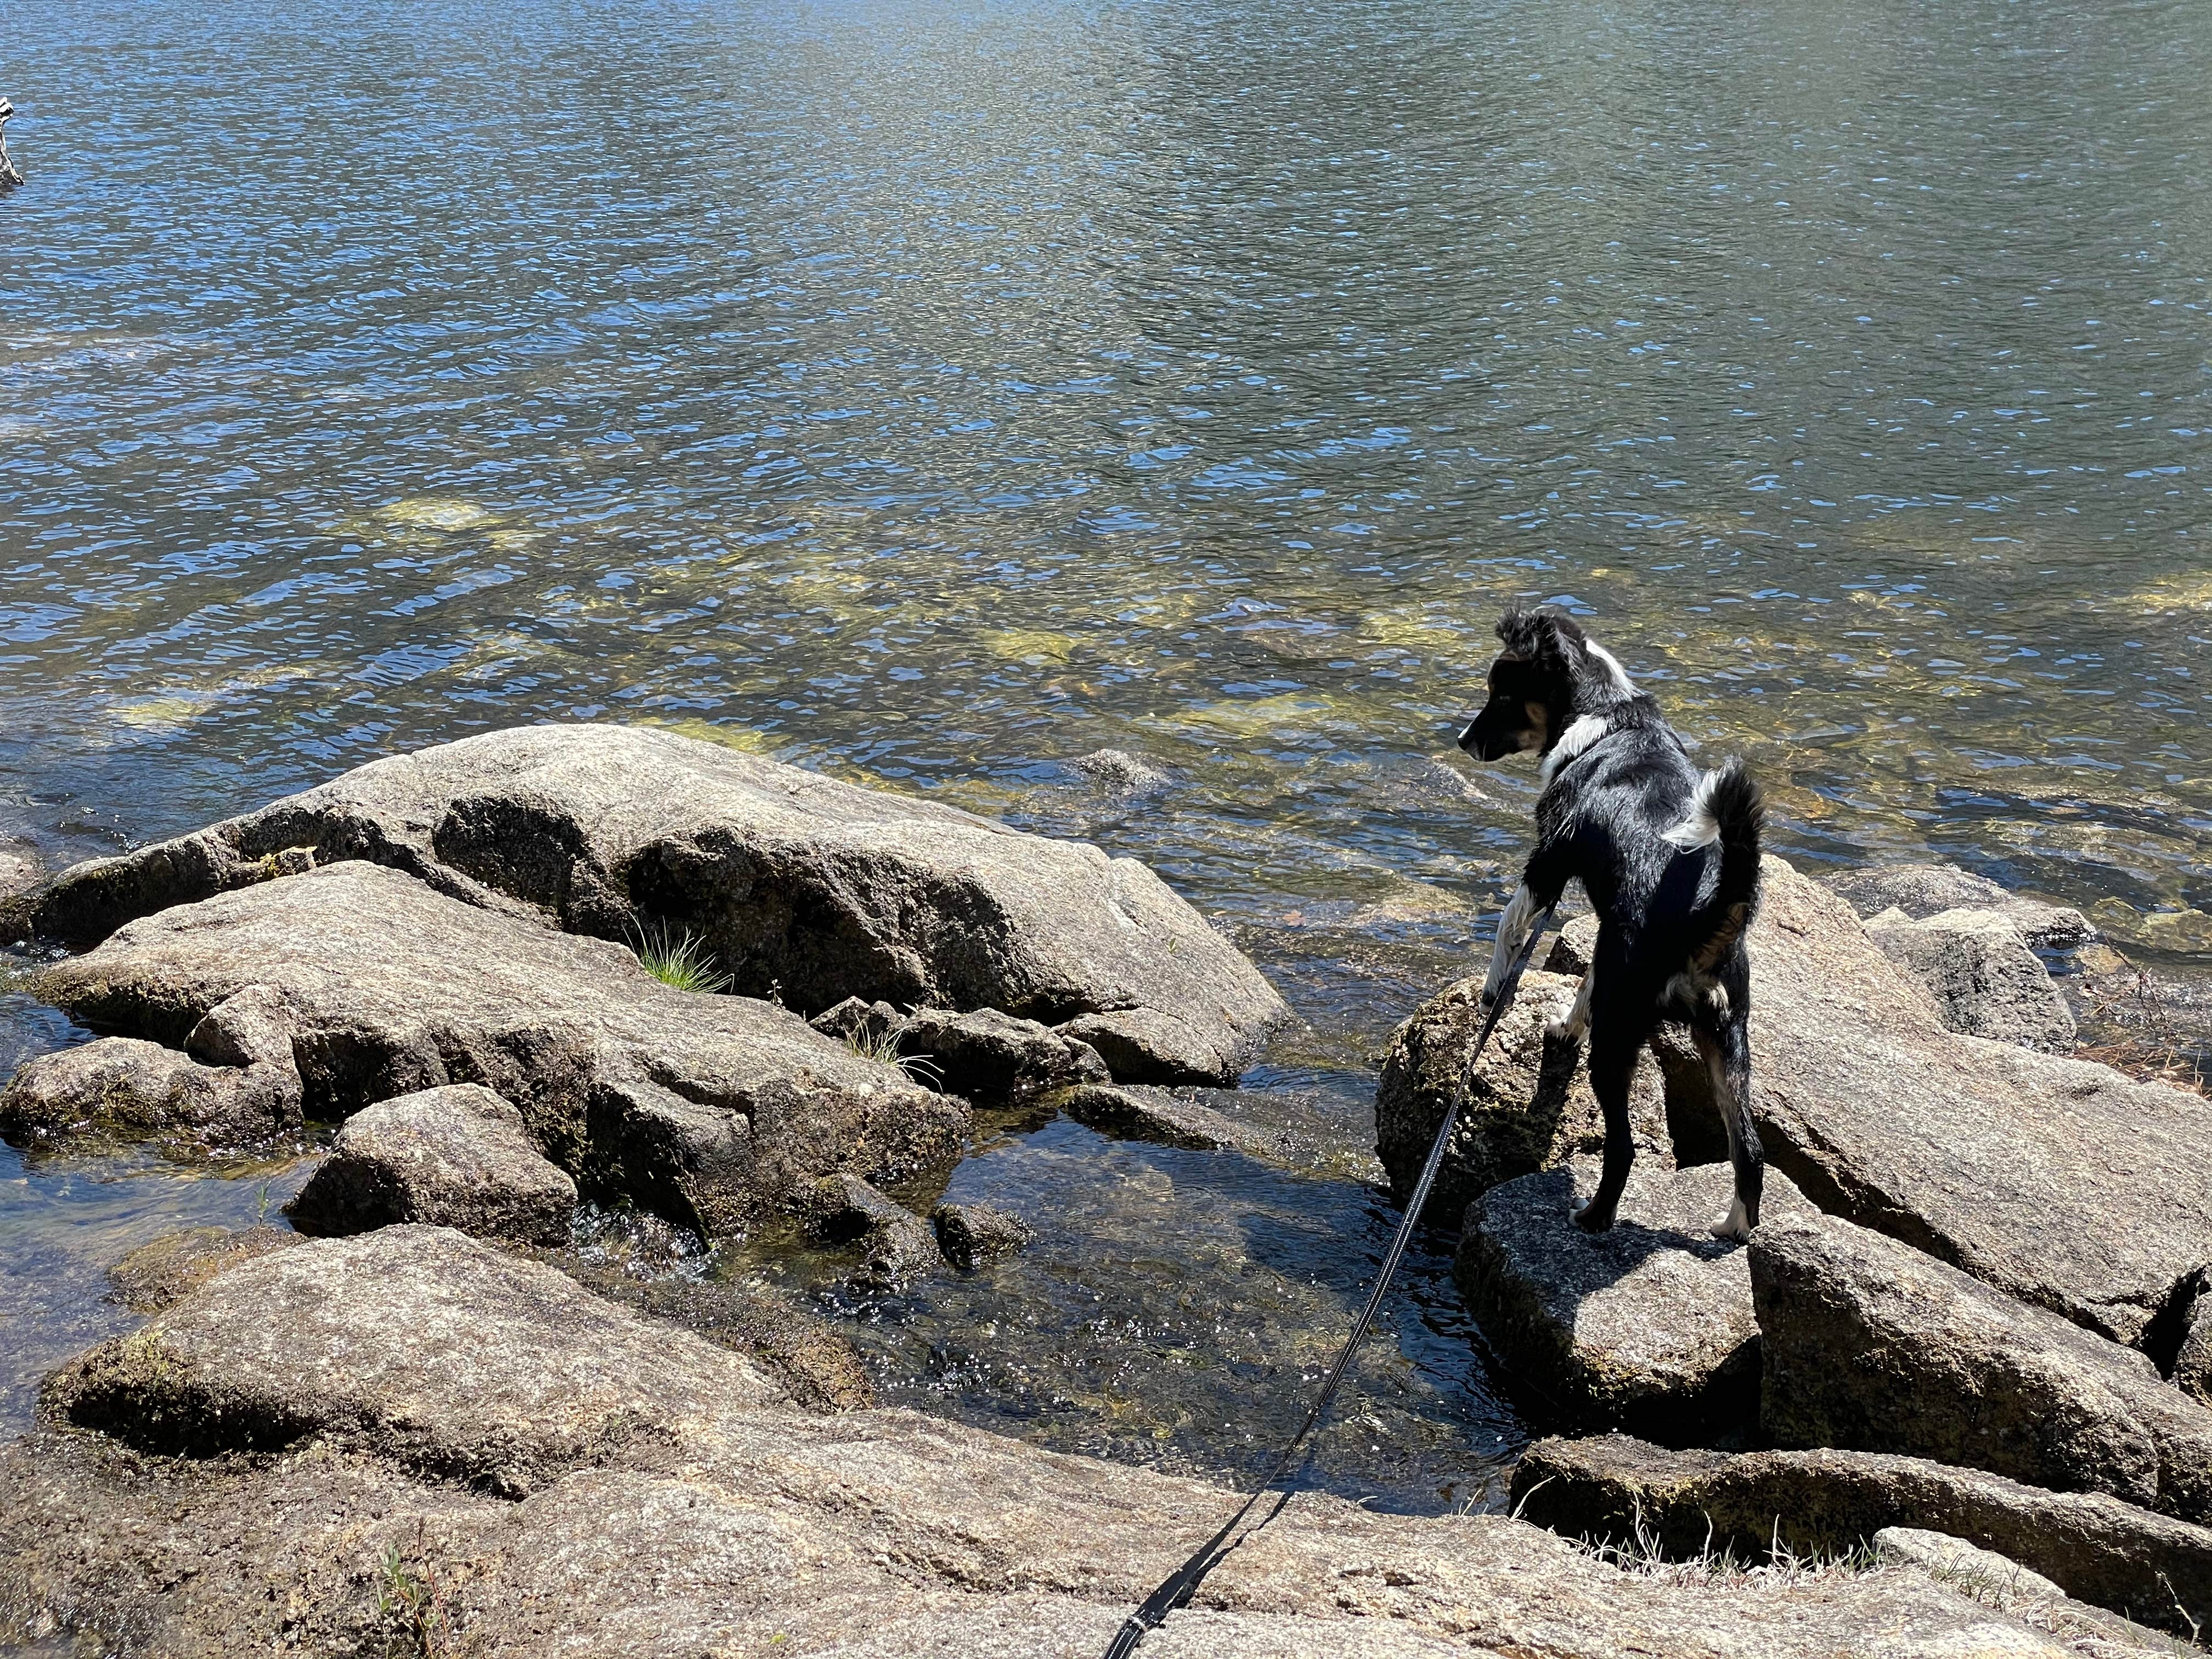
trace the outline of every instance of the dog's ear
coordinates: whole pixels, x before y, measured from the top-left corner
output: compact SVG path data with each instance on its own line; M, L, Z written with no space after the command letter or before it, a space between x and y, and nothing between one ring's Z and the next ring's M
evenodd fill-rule
M1552 611L1515 608L1505 612L1495 628L1507 657L1529 661L1549 672L1567 672L1582 653L1586 641L1580 629L1571 619Z

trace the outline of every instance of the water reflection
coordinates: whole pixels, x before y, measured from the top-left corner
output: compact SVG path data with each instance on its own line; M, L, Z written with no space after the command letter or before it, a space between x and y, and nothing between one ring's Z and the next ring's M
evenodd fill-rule
M186 828L389 750L532 718L647 719L946 797L1149 859L1256 951L1314 1025L1287 1055L1356 1103L1379 1035L1455 963L1525 834L1526 774L1468 775L1444 750L1503 602L1550 599L1582 614L1711 750L1745 751L1773 789L1780 841L1814 861L1930 851L2085 908L2170 969L2206 951L2208 449L2212 238L2199 118L2212 46L2189 6L1852 8L1180 5L589 6L234 9L86 2L11 17L15 149L33 183L0 205L11 250L0 325L0 825L57 864ZM1256 1226L1368 1237L1356 1183L1256 1192L1185 1171L1160 1224L1247 1204ZM1133 804L1074 784L1050 763L1105 744L1144 753L1178 781Z

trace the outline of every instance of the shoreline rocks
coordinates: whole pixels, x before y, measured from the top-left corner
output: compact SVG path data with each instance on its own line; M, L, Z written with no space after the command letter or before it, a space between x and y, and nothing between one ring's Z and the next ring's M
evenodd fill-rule
M1018 1018L992 1008L958 1014L945 1010L923 1008L908 1015L889 1033L902 1055L912 1060L936 1087L991 1104L1079 1082L1104 1082L1110 1077L1105 1062L1091 1046L1033 1021Z
M988 1007L1053 1026L1091 1015L1167 1080L1231 1083L1289 1011L1257 969L1146 866L1089 845L1024 834L952 807L860 787L665 731L611 725L515 727L375 762L253 813L132 853L76 866L8 909L14 932L90 944L137 917L333 862L363 860L407 873L448 898L576 933L615 939L671 927L693 931L742 994L780 997L807 1013L849 998L966 1012Z
M2017 895L1987 878L1973 875L1954 864L1911 864L1875 866L1829 877L1824 884L1851 905L1859 916L1871 918L1894 908L1912 921L1926 920L1953 910L1993 911L2006 918L2032 950L2057 953L2072 951L2100 939L2098 931L2080 910Z
M922 1218L856 1176L848 1174L825 1177L811 1185L800 1198L801 1221L810 1237L835 1245L858 1243L862 1246L861 1278L885 1286L898 1285L936 1270L943 1262L936 1231Z
M933 1212L930 1218L944 1257L961 1272L973 1272L1002 1257L1017 1253L1032 1239L1032 1230L1019 1218L998 1207L982 1204L941 1203Z
M774 1401L781 1395L748 1360L671 1326L651 1324L588 1293L555 1269L509 1258L452 1230L406 1225L346 1239L315 1240L229 1267L127 1335L99 1345L48 1379L44 1401L54 1415L151 1452L204 1458L227 1452L277 1453L310 1441L362 1448L429 1478L457 1480L518 1497L565 1470L604 1460L641 1437L672 1443L737 1404Z
M2126 1345L2143 1343L2190 1278L2212 1259L2212 1117L2201 1097L2161 1085L2132 1083L2109 1068L1948 1031L1924 994L1884 955L1841 900L1770 855L1761 910L1750 932L1753 1115L1769 1157L1820 1209L1912 1244L1998 1289Z
M1763 1358L1760 1424L1774 1443L1899 1453L1978 1468L2055 1491L2095 1490L2194 1522L2212 1522L2212 1411L2165 1382L2147 1358L2044 1310L2017 1302L1955 1268L1893 1240L1831 1217L1794 1217L1761 1223L1747 1249Z
M1734 1189L1731 1169L1716 1164L1675 1171L1639 1165L1632 1171L1620 1222L1607 1234L1590 1236L1571 1224L1569 1200L1595 1188L1595 1160L1581 1158L1565 1169L1535 1173L1495 1187L1470 1206L1454 1273L1471 1312L1514 1383L1544 1419L1585 1428L1616 1427L1670 1443L1703 1443L1716 1436L1742 1439L1757 1425L1760 1342L1744 1246L1713 1237L1708 1224L1726 1215ZM1761 1231L1776 1218L1811 1210L1785 1177L1769 1172Z
M1932 997L1943 1025L1954 1031L2055 1054L2068 1053L2076 1040L2076 1020L2047 969L2005 914L1994 910L1950 909L1917 921L1893 908L1867 919L1864 925L1871 939Z
M2056 1583L2069 1595L2141 1622L2183 1632L2212 1609L2212 1530L2138 1508L2105 1494L2054 1492L1982 1471L1889 1454L1835 1450L1718 1452L1665 1449L1622 1435L1577 1440L1543 1439L1531 1447L1514 1473L1510 1498L1516 1513L1566 1535L1630 1544L1640 1535L1678 1560L1732 1548L1741 1559L1762 1560L1774 1544L1802 1554L1854 1548L1898 1525L1936 1529L1995 1553Z
M965 1102L920 1089L895 1068L864 1059L784 1010L748 999L677 990L651 977L623 945L569 935L441 896L412 878L368 862L346 862L163 912L128 925L89 953L52 965L35 981L40 994L95 1027L172 1042L185 1041L212 1012L250 991L262 1012L279 1008L308 1106L320 1115L342 1116L373 1102L452 1084L478 1083L516 1106L536 1145L589 1193L625 1197L713 1237L785 1209L803 1181L842 1170L890 1179L951 1162L970 1117Z
M35 1151L89 1149L133 1141L151 1141L179 1155L216 1155L303 1134L301 1079L289 1065L206 1065L169 1047L127 1036L110 1036L34 1057L22 1064L0 1093L0 1136Z
M452 1227L476 1237L523 1243L556 1244L567 1239L578 1197L574 1179L539 1154L514 1106L480 1085L449 1085L376 1103L353 1115L340 1129L330 1155L285 1208L296 1230L313 1236L340 1236L405 1222Z
M106 1270L112 1300L133 1311L149 1314L162 1310L227 1269L302 1242L302 1234L264 1224L241 1229L209 1226L188 1229L159 1237L135 1249Z
M1038 1103L1109 1137L1200 1151L1237 1149L1249 1139L1243 1128L1227 1115L1194 1101L1186 1100L1155 1088L1084 1085L1050 1093Z
M210 1659L270 1651L378 1651L434 1612L441 1638L489 1655L574 1651L691 1659L737 1631L856 1656L957 1652L1091 1659L1149 1587L1235 1506L1225 1488L1040 1449L901 1411L812 1416L775 1401L737 1356L605 1304L550 1269L515 1262L448 1230L404 1227L306 1244L230 1269L149 1323L58 1372L47 1400L77 1427L49 1426L0 1450L0 1618L40 1639L73 1632ZM1692 1586L1622 1571L1563 1540L1501 1516L1401 1517L1310 1493L1293 1497L1208 1578L1200 1605L1172 1615L1154 1643L1193 1659L1357 1652L1382 1659L1443 1659L1469 1648L1597 1659L1651 1652L1724 1659L1831 1659L1875 1632L1897 1653L1970 1652L2060 1659L2063 1644L1899 1568L1789 1584L1747 1578ZM253 1455L138 1456L130 1446Z

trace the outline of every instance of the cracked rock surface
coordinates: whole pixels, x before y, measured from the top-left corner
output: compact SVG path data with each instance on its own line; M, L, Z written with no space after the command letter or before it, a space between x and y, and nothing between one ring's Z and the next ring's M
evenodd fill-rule
M1455 1272L1469 1308L1532 1410L1555 1421L1589 1428L1618 1428L1675 1443L1747 1434L1757 1424L1760 1341L1744 1245L1713 1237L1708 1224L1727 1215L1733 1194L1733 1171L1724 1164L1672 1171L1640 1163L1632 1172L1616 1226L1595 1237L1572 1224L1570 1200L1595 1188L1596 1161L1581 1158L1567 1169L1526 1176L1493 1188L1470 1207ZM1811 1209L1785 1177L1770 1170L1763 1194L1762 1224Z
M1235 1505L1225 1488L1038 1449L900 1411L815 1417L769 1401L744 1362L685 1333L636 1321L550 1270L514 1262L453 1231L411 1227L307 1244L233 1268L153 1321L143 1335L95 1349L51 1386L57 1422L0 1450L0 1615L10 1631L204 1659L263 1653L377 1655L420 1632L416 1613L434 1607L443 1635L484 1659L616 1653L659 1659L761 1650L890 1659L957 1652L998 1659L1094 1659L1133 1604ZM2061 1643L1902 1568L1794 1584L1748 1579L1692 1586L1624 1572L1547 1532L1498 1516L1401 1517L1304 1493L1228 1559L1145 1649L1189 1659L1356 1653L1389 1659L1541 1653L1560 1658L1832 1659L1837 1653L2060 1657ZM175 1460L132 1447L259 1448L259 1456Z
M296 1229L313 1235L343 1235L409 1221L453 1227L477 1237L553 1245L568 1238L577 1192L571 1177L541 1155L514 1106L480 1085L459 1083L374 1103L352 1115L340 1129L331 1153L286 1208Z
M1773 1443L1893 1452L1980 1468L2054 1490L2098 1491L2191 1522L2212 1521L2212 1411L2163 1380L2149 1359L2047 1310L2022 1304L1906 1245L1831 1217L1795 1216L1761 1224L1747 1249L1764 1360L1760 1420Z
M1085 843L1030 836L941 804L861 787L649 726L550 725L495 732L373 763L317 787L189 836L70 870L9 913L15 930L90 943L133 919L313 865L363 860L410 873L451 898L611 939L672 925L696 933L740 992L819 1012L848 997L965 1011L988 1006L1049 1024L1097 1015L1098 1031L1076 1033L1102 1050L1117 1036L1168 1081L1232 1082L1288 1009L1257 969L1146 866Z
M88 954L56 963L38 978L39 994L93 1027L180 1045L210 1012L250 990L261 1013L278 1019L311 1111L341 1117L374 1102L454 1084L479 1084L515 1105L535 1145L589 1192L628 1198L714 1237L786 1208L802 1181L841 1170L889 1178L951 1161L970 1115L964 1102L918 1088L896 1069L860 1057L785 1010L751 999L676 990L651 977L628 949L446 897L413 878L372 863L351 860L170 909L129 924Z

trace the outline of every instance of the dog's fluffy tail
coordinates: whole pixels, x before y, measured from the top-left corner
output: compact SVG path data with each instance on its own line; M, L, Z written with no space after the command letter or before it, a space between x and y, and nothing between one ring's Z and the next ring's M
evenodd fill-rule
M1720 853L1719 880L1707 914L1710 931L1693 954L1700 969L1710 969L1734 945L1751 920L1759 896L1761 837L1765 811L1762 791L1738 758L1702 777L1684 821L1665 836L1680 849L1692 850L1717 843Z

